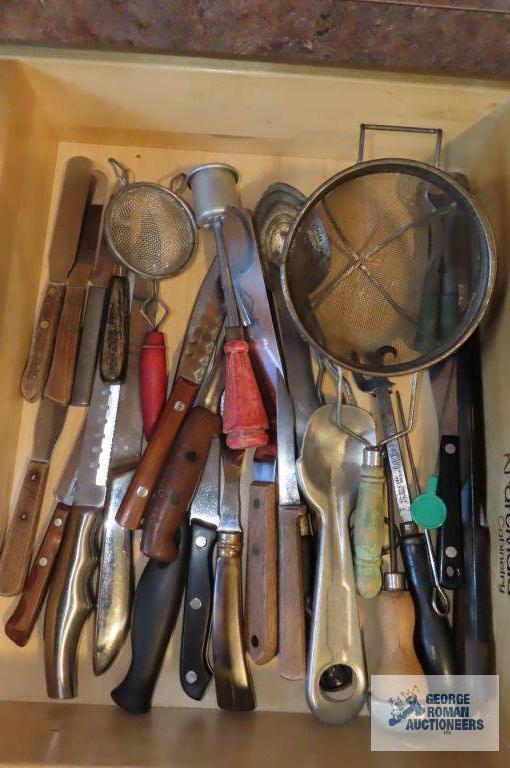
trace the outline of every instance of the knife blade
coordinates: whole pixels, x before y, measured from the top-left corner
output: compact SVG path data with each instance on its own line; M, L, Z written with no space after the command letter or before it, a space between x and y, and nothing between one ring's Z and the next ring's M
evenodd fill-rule
M31 402L41 397L47 380L60 314L64 297L66 279L75 257L92 171L92 160L84 157L73 157L67 163L63 180L59 204L56 216L49 253L49 278L34 329L29 353L21 384L22 397Z
M234 711L247 711L255 708L255 698L252 680L245 658L242 604L242 556L243 536L240 521L240 480L244 456L244 451L232 451L222 442L222 459L224 479L224 487L219 518L217 540L217 551L214 586L212 633L212 651L217 703L219 708Z
M220 486L220 441L218 437L212 437L208 458L201 480L190 507L190 555L188 563L184 604L180 661L180 680L183 689L192 699L201 700L212 677L212 671L207 652L211 617L213 579L212 558L219 518Z
M115 518L120 525L131 530L136 530L140 525L147 504L159 473L176 437L177 433L197 394L215 350L218 337L224 321L224 315L217 260L210 267L198 293L187 328L175 380L165 406L155 426L148 446L136 470L127 492Z
M55 492L57 503L48 523L43 539L35 556L22 593L15 609L5 627L5 633L13 642L20 646L25 646L31 635L41 610L49 585L62 540L67 520L74 498L82 433L80 432Z
M13 595L21 592L25 583L40 515L53 449L61 433L65 421L67 409L44 398L40 401L34 429L32 455L27 466L16 505L8 528L4 545L0 558L0 594Z
M438 416L440 434L438 484L437 492L446 504L447 516L443 525L439 528L436 543L436 556L439 578L442 586L448 589L456 589L462 586L464 577L463 548L463 536L461 514L461 492L459 438L457 400L457 361L455 356L430 370L430 379Z
M294 415L291 401L283 377L279 377L277 385L278 488L279 552L279 656L281 676L290 680L304 679L306 674L306 653L305 602L301 543L300 539L303 526L308 530L308 519L307 508L301 501L297 476L294 434Z
M147 281L137 275L135 281L131 317L131 330L127 377L121 388L110 463L110 477L106 510L102 527L101 546L96 594L95 631L93 666L96 675L101 675L111 666L123 644L128 633L133 590L132 533L117 524L115 516L131 479L142 448L142 417L140 404L138 374L141 347L149 325L141 311L141 304L150 294L150 287Z
M93 388L91 402L82 440L74 505L67 524L61 551L47 601L44 632L46 683L49 697L58 699L73 698L76 694L77 677L76 664L76 654L81 631L93 607L90 582L97 562L95 537L101 518L100 511L105 503L109 465L120 390L120 385L104 385L97 370Z
M98 245L102 218L102 205L97 204L99 200L104 199L106 180L104 174L96 171L92 176L75 261L67 278L65 294L56 335L51 365L45 389L45 396L63 405L68 405L71 398L82 319L88 282L93 266Z

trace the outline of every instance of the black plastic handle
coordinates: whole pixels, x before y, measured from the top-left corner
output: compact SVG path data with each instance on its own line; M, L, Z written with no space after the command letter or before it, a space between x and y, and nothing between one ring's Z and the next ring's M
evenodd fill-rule
M445 502L447 509L447 516L443 526L439 527L436 548L436 558L439 577L442 586L447 589L456 589L462 587L464 576L463 537L460 503L460 467L459 440L456 435L442 435L440 446L438 496Z
M216 537L216 530L208 528L197 523L193 523L191 529L191 539L184 605L180 662L180 676L181 686L188 696L196 700L201 700L213 676L207 653L211 619L213 578L212 558Z
M132 714L143 714L150 709L154 690L159 676L168 644L177 620L184 586L184 579L189 547L189 527L187 521L181 524L177 559L167 564L152 560L147 564L138 584L134 599L131 629L132 658L130 667L124 679L111 693L112 699L119 707Z
M431 602L433 587L424 534L420 533L414 524L404 523L401 527L401 552L404 563L409 587L415 608L416 620L414 638L415 651L426 674L451 675L460 674L451 628L446 617L439 616L434 612Z
M102 380L109 384L115 384L122 383L125 379L127 371L129 347L129 321L130 313L129 290L129 282L127 277L120 275L114 275L111 279L106 300L104 313L102 342L100 352L100 372Z

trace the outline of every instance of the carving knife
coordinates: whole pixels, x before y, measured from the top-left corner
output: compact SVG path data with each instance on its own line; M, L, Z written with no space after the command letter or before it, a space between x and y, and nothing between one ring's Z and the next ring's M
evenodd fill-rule
M199 485L190 508L190 554L188 564L184 603L180 660L180 680L183 689L192 699L201 700L212 677L212 670L207 655L211 614L213 581L212 558L219 519L220 487L220 439L213 436L206 465Z
M64 425L67 409L43 397L39 405L34 431L32 454L27 467L16 506L10 521L0 559L0 594L11 595L20 593L24 586L31 557L47 480L51 455Z
M103 206L98 204L98 200L104 199L106 184L106 178L103 173L95 172L91 178L89 197L85 211L76 258L67 278L65 295L56 336L51 366L45 389L45 396L62 405L68 405L71 398L82 319L88 281L93 267L99 239Z
M76 660L77 646L82 629L93 608L90 582L97 562L96 544L93 538L97 532L106 495L110 458L121 385L107 385L103 383L97 370L82 443L74 504L67 524L61 551L50 590L46 610L44 632L46 682L49 697L58 699L73 698L76 694L77 679Z
M64 298L66 279L75 257L82 224L84 210L87 200L92 171L92 161L84 157L75 157L68 160L63 181L59 205L56 217L49 254L49 279L34 330L27 362L21 384L22 397L31 402L41 398L48 376L58 323Z
M123 644L128 631L133 591L132 532L120 527L114 518L130 482L142 448L142 416L140 404L138 376L140 353L144 338L150 327L140 309L141 305L150 295L150 283L137 275L135 282L132 305L130 343L127 376L121 388L110 462L110 477L106 508L101 533L101 550L98 573L93 662L95 675L103 674L114 660Z
M217 259L212 264L201 286L192 311L185 337L175 380L164 408L155 426L148 446L136 470L116 517L117 522L122 526L134 531L140 526L150 495L179 429L197 394L215 350L217 340L224 321L224 314Z
M15 610L9 619L5 627L5 633L13 642L20 646L24 646L28 642L41 610L59 552L68 516L74 501L79 457L81 449L82 430L76 441L61 478L54 493L57 503L50 518L40 546L35 556L22 593Z

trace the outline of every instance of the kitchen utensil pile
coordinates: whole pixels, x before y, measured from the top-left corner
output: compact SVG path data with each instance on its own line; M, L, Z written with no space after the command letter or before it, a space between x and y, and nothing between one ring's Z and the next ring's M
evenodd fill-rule
M93 668L98 676L111 666L130 634L131 665L111 696L124 711L147 712L183 601L180 683L187 696L200 701L213 677L219 708L246 711L256 707L252 668L277 658L281 678L303 681L309 709L323 722L345 723L370 701L362 616L368 601L376 599L382 642L377 671L386 674L488 674L493 668L487 530L484 512L483 435L478 327L494 285L495 255L489 227L462 179L413 161L383 160L360 163L331 178L308 198L287 184L274 184L261 196L253 215L240 204L238 171L222 163L207 164L175 177L170 186L131 181L127 167L111 160L118 181L108 201L106 177L86 158L76 156L66 166L49 255L49 276L22 382L23 397L39 403L32 450L0 558L0 594L21 595L4 631L20 647L26 643L43 612L47 695L60 700L77 696L77 649L86 621L95 613ZM201 231L210 266L196 296L173 382L167 387L165 340L159 328L169 313L155 286L185 269L193 258ZM69 405L88 410L54 494L56 502L38 546L34 546L52 452L62 432ZM440 437L437 467L417 467L410 438L420 403L419 375L431 378ZM134 563L137 547L148 560L135 588ZM243 472L251 478L245 516L241 490ZM334 384L325 400L323 379ZM425 493L419 479L429 473Z

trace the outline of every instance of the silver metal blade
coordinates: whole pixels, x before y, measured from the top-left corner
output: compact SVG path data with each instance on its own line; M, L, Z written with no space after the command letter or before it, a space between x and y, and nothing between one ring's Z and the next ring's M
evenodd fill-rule
M67 164L63 181L60 199L55 221L49 255L49 278L51 282L64 283L74 262L82 225L83 216L92 178L92 161L88 158L76 156L70 159Z
M65 420L67 412L67 407L59 405L49 399L43 398L40 402L34 429L32 458L37 461L45 462L49 461L54 447L61 433Z
M73 267L84 264L93 265L95 260L97 250L103 209L103 205L89 203L86 207L75 261Z
M280 373L277 383L277 449L278 471L278 484L279 504L283 506L292 505L299 505L301 501L299 491L297 476L294 430L294 415L292 405L283 376Z
M106 496L106 491L111 452L121 385L107 385L101 379L98 368L95 378L83 439L79 465L75 502L76 506L90 507L100 509L104 504Z
M403 458L399 441L398 440L392 440L386 444L386 451L390 468L395 497L402 522L408 522L412 521L411 509L411 502ZM384 439L390 437L396 434L396 427L390 392L385 389L376 390L376 396Z
M79 463L82 445L84 431L84 427L82 427L75 442L72 450L58 484L54 491L54 495L57 501L71 506L74 502L76 487Z
M215 348L217 339L224 322L224 314L223 301L219 279L219 269L217 260L215 258L200 288L189 320L178 367L177 375L197 384L201 383L208 368L210 360Z
M457 365L455 356L447 359L445 362L433 367L429 372L437 414L440 434L445 435L457 435L459 431L457 403Z
M224 442L221 443L221 450L224 479L224 486L218 525L218 531L226 533L235 533L241 531L240 512L240 480L245 451L234 451L228 448Z
M269 460L259 459L255 456L254 458L252 475L253 481L260 482L271 483L275 481L276 464L276 460Z
M213 528L217 528L219 523L220 479L220 440L217 436L212 439L208 458L201 479L190 508L190 522L196 521Z

